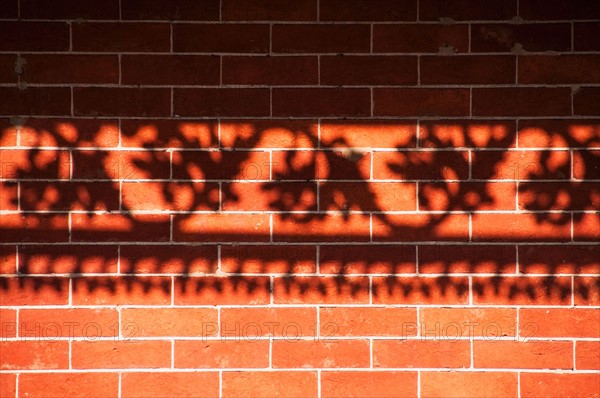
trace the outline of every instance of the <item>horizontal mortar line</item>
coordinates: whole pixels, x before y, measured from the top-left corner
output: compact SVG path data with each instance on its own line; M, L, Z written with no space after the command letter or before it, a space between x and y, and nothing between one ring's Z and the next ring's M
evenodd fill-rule
M406 372L454 372L469 373L478 372L511 373L518 372L522 374L527 373L575 374L598 374L597 370L546 369L510 368L466 368L462 367L422 368L382 367L370 368L368 365L364 367L358 367L320 368L316 367L298 368L275 367L271 368L267 367L257 368L253 367L245 368L172 368L158 368L154 367L144 368L85 368L32 370L26 369L4 370L0 370L0 374L46 374L59 373L63 374L74 373L137 373L141 372L148 373L178 373L182 372L207 373L217 373L221 371L225 373L232 372L276 372L280 371L291 372L314 372L318 371L329 372L385 372L389 371Z
M559 179L464 179L370 179L271 179L273 180L263 179L252 180L246 179L164 179L123 179L119 178L113 179L108 178L88 179L76 179L12 178L0 178L0 182L20 183L37 182L57 183L61 182L102 183L110 182L139 183L216 183L220 182L225 183L253 183L257 184L288 183L362 183L366 185L373 183L462 183L466 184L471 183L514 183L518 182L525 183L570 183L574 185L576 183L591 183L600 182L600 179L573 179L569 178ZM557 210L561 212L569 212L572 210Z
M167 336L135 337L127 338L111 336L101 337L92 336L88 337L43 337L35 336L29 337L23 336L7 338L3 337L0 341L5 342L25 342L32 341L55 342L63 341L86 342L90 343L123 341L131 343L150 341L195 341L206 342L227 341L231 342L266 341L287 341L292 344L297 341L322 341L326 342L349 341L371 339L375 341L444 341L448 342L467 341L474 341L497 342L504 341L527 342L531 341L556 342L591 341L600 343L600 338L562 337L537 337L503 336L499 337L483 336L430 336L404 336L400 335L378 336L365 335L347 336L322 336L315 338L314 334L308 334L304 336L257 336L253 335L245 336L234 334L242 330L231 330L230 335L220 336ZM261 325L257 322L247 322L246 324L254 324ZM404 322L413 326L414 322ZM437 331L428 331L432 334ZM51 322L47 324L53 324L58 322Z
M366 242L315 242L317 243L305 242L234 242L229 241L223 242L176 241L170 242L151 241L147 242L141 241L114 241L108 242L104 241L94 242L82 241L78 242L73 242L0 242L0 246L56 246L71 245L124 246L199 246L197 247L218 245L225 246L305 246L309 245L328 246L388 246L392 245L401 246L411 246L415 245L424 246L520 246L555 246L558 242L563 246L600 246L600 242L596 241L574 241L566 242L562 241L516 242L500 242L496 241L486 242L442 241L404 241L388 242L382 241Z
M4 309L27 310L44 310L51 309L55 310L78 309L194 309L267 309L290 308L378 308L413 309L427 308L436 309L442 308L455 309L530 309L568 309L573 310L600 309L600 305L580 305L574 306L570 304L562 305L537 305L531 304L527 305L517 304L510 305L500 304L482 304L476 303L471 305L461 304L450 304L442 302L434 304L370 304L366 303L358 304L333 303L325 304L314 303L310 304L304 304L300 303L294 304L277 303L271 304L244 304L212 305L208 304L202 305L140 305L118 304L86 305L23 305L19 306L13 305L1 305L0 307Z

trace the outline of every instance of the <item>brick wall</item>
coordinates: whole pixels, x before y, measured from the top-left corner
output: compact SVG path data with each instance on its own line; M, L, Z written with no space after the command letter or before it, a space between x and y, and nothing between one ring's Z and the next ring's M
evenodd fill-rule
M600 3L593 0L245 0L1 0L0 5L0 397L69 396L245 396L598 397L600 389Z

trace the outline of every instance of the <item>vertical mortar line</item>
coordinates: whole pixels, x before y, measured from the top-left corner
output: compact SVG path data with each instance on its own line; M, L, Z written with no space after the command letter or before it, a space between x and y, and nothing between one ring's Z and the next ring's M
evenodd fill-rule
M371 212L369 215L369 228L370 242L373 242L373 215Z
M576 361L576 347L577 341L575 340L573 340L573 359L572 357L573 365L573 369L574 371L577 370Z
M315 259L316 267L316 273L319 274L320 274L320 245L316 245L316 261Z
M321 83L321 56L319 55L317 55L317 83L320 87Z
M16 374L15 385L15 397L19 397L19 378L20 374L18 373Z
M170 341L171 345L171 369L175 369L174 365L175 353L175 339L173 338L172 337Z
M68 215L68 229L69 235L68 242L71 242L72 240L72 214L69 210Z
M171 150L169 150L169 179L172 180L173 178L173 151Z
M269 292L270 304L273 305L274 303L274 276L271 275L269 278Z
M273 88L271 87L269 87L269 94L270 116L273 117Z
M573 52L575 51L574 40L574 23L575 22L571 21L570 26L571 30L570 28L571 42L570 40L571 48L571 52Z
M516 268L516 272L518 276L520 273L520 268L521 270L520 263L519 251L520 247L519 244L516 244L515 246L515 250Z
M371 55L373 53L374 45L374 25L372 22L370 25L370 51Z
M68 340L68 369L70 370L74 369L72 367L72 346L73 340L74 339L70 338Z
M169 23L170 33L170 52L172 53L174 52L173 37L173 24L171 23Z
M372 369L373 369L373 337L369 338L369 363L369 368Z
M474 335L471 333L470 337L469 335L470 349L470 364L469 368L472 369L474 369Z
M316 307L316 319L315 332L314 330L315 335L315 339L316 341L320 341L320 326L321 322L320 317L321 317L320 310L321 308L318 304Z
M420 148L421 146L421 131L420 120L417 120L416 123L416 144L415 142L416 148Z
M119 53L117 56L118 58L118 84L121 85L122 83L122 54Z
M69 32L69 52L72 52L73 50L73 35L72 26L72 22L68 22Z
M519 332L520 324L520 307L517 307L516 310L516 315L515 334L515 341L520 341L520 330Z
M369 293L369 304L372 305L373 303L373 279L372 275L369 275L369 287L368 285Z
M570 228L571 242L574 242L574 215L575 214L571 213Z
M469 87L469 116L472 117L473 115L473 87Z
M122 396L122 372L119 372L118 375L118 398L121 398Z
M472 218L473 214L474 213L470 212L468 214L468 228L469 238L469 242L472 242Z
M420 398L421 396L421 370L417 371L417 397Z
M573 116L575 115L574 106L574 98L575 90L578 88L574 86L571 86L570 100L571 110L571 115Z
M417 245L415 245L415 269L417 274L419 274L419 246Z
M170 116L173 117L175 116L174 107L174 88L172 87L170 87Z
M474 305L473 296L473 279L472 275L469 275L468 278L469 287L468 285L469 293L469 305L472 306Z
M15 269L15 273L18 274L19 274L19 265L20 261L19 257L20 257L19 251L19 247L17 244L16 248ZM17 317L18 315L18 308L17 310ZM17 323L17 327L18 329L18 325Z
M70 86L70 108L71 116L74 116L74 90L73 86Z
M472 178L472 150L469 149L467 152L468 156L468 179L471 180Z
M270 243L273 243L273 214L272 211L269 215L269 220L270 238Z
M223 210L223 193L222 195L223 189L222 190L223 181L221 180L219 180L218 185L218 207L217 211L220 212L224 211Z
M120 0L118 1L119 15L119 20L122 20L122 0Z
M575 276L571 276L571 306L574 307L575 305L575 279L574 281Z
M171 285L170 302L171 306L174 306L175 304L174 300L175 286L175 276L172 276L171 279Z
M472 48L472 24L470 23L467 24L468 30L467 28L468 38L468 52L471 53L472 51L471 46Z
M421 54L417 55L417 85L421 86L421 55L419 55Z
M373 87L369 87L370 93L370 116L373 117L374 115L374 91Z
M416 197L415 198L416 211L418 212L420 210L419 195L420 185L419 181L416 181L415 190Z
M518 86L519 82L518 75L519 77L519 55L516 55L515 58L515 85Z
M521 382L521 373L519 370L517 373L517 398L521 398L521 386L520 388Z
M272 54L273 52L272 40L273 36L273 22L270 22L269 25L269 54Z
M120 274L121 274L121 245L118 245L117 248L117 273Z
M122 206L123 189L122 184L123 186L123 181L121 180L119 180L119 211L123 211Z
M174 218L173 214L170 214L169 217L170 223L169 221L170 233L170 242L173 242L173 229Z
M68 294L68 306L71 307L72 307L73 303L73 293L72 295L73 287L73 281L72 277L69 277L68 282L69 293Z
M20 211L21 211L21 183L20 179L17 183L17 210Z
M317 372L317 390L318 388L317 394L318 398L321 398L322 394L321 389L321 369L318 369Z
M320 21L320 0L317 0L316 3L317 10L316 11L317 19L316 17L317 21Z

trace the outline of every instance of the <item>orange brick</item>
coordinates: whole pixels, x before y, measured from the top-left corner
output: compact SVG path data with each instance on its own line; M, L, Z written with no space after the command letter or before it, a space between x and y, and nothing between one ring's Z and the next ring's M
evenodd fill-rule
M2 291L0 298L0 306L47 305L64 305L68 304L69 292L69 282L67 278L37 277L21 277L17 278L7 277L5 278L0 278L0 288Z
M321 184L320 189L320 211L346 211L350 210L363 211L403 211L416 210L416 187L414 183L407 183L385 182L379 183L373 182L369 183L365 182L326 182Z
M122 183L121 193L122 205L126 210L165 211L188 211L217 210L219 206L219 187L217 183L192 182L185 183L157 182L131 182L133 183Z
M21 310L19 314L19 335L25 337L51 338L64 337L70 338L79 337L94 339L100 337L109 337L118 336L119 326L119 317L116 309L88 309L79 308L75 309L41 309Z
M486 273L507 274L516 272L516 250L514 246L486 245L467 246L463 245L459 246L455 245L423 245L418 247L419 253L419 273Z
M0 274L15 274L17 270L16 259L17 261L16 246L10 245L0 245Z
M369 280L365 277L304 277L301 276L297 277L276 277L274 281L274 302L278 304L349 304L360 303L365 304L369 303Z
M531 369L572 369L573 365L573 343L566 341L531 341L527 342L505 341L475 341L473 347L474 366L477 368L508 368Z
M176 305L255 305L268 304L270 301L270 282L268 277L245 277L231 276L229 277L200 277L178 278L175 281L174 296L174 301Z
M273 220L273 237L275 241L284 242L340 242L344 241L349 242L364 242L369 240L369 219L368 215L358 214L350 214L344 215L332 214L328 214L317 217L312 217L307 221L301 219L297 220L293 217L283 218L278 215L274 215Z
M171 282L170 278L164 277L86 277L84 278L74 278L72 282L72 301L74 305L161 305L170 304L171 300Z
M595 370L599 369L600 363L600 341L577 341L575 346L576 356L576 369L580 370L583 369L591 370Z
M520 335L527 337L577 337L600 338L600 311L593 309L578 308L570 309L538 309L522 308L519 313Z
M76 242L104 242L127 241L131 242L150 241L168 241L170 230L170 219L168 215L160 214L126 214L112 213L90 214L76 213L71 215L71 224L72 240Z
M373 241L468 241L469 231L469 219L467 215L461 214L433 214L422 213L418 214L395 214L379 216L373 216Z
M247 273L313 273L316 269L316 246L292 245L235 245L221 245L221 268L224 272Z
M213 148L218 146L218 125L216 121L186 121L170 119L123 119L121 122L121 138L123 147L152 148Z
M426 397L473 398L518 396L518 387L517 374L512 372L421 372L421 394Z
M123 336L138 337L192 336L199 336L201 337L214 335L212 326L217 324L217 310L204 308L180 308L158 309L127 308L122 310L121 315L121 332Z
M0 339L11 338L16 337L17 323L16 311L9 309L4 309L0 308Z
M216 213L212 214L178 215L173 218L173 236L175 241L212 242L233 242L237 241L252 242L269 241L270 237L269 229L270 227L269 215L265 214L236 214Z
M514 141L516 137L516 125L515 121L502 120L443 120L420 121L419 126L419 138L422 147L429 148L456 148L460 147L479 148L507 148L514 147Z
M464 368L469 366L470 362L470 348L468 341L421 340L375 340L373 343L373 367L380 367L435 368Z
M600 128L600 121L596 120L570 120L566 119L534 120L525 120L519 120L519 132L518 143L520 148L540 148L576 146L581 147L596 148L600 147L600 138L598 138L598 132Z
M552 277L548 278L542 277L525 277L502 276L498 277L479 277L473 278L473 303L478 304L513 305L570 305L572 290L570 277Z
M553 213L543 214L530 214L526 213L516 214L491 214L477 214L472 217L472 235L474 241L489 241L500 242L504 241L523 242L552 241L558 242L571 240L571 227L570 223L553 223L553 218L561 218L560 214Z
M524 398L530 398L544 396L583 397L594 397L600 395L600 375L596 374L571 374L541 373L522 373L520 383L521 389L520 396Z
M317 208L317 184L313 182L309 183L301 182L251 183L226 183L222 185L222 211L315 211Z
M322 397L356 397L387 398L417 396L417 391L418 385L417 374L414 372L380 371L341 371L339 372L322 372L321 377L321 391Z
M265 368L269 366L269 342L265 340L257 341L254 339L246 339L239 335L239 339L224 341L219 340L203 341L175 341L175 347L174 364L176 368Z
M16 378L16 374L2 373L0 376L0 396L5 397L12 397L16 396L16 384L17 386Z
M121 384L123 398L146 397L162 398L166 396L191 397L197 397L200 392L203 397L210 397L215 398L219 397L219 376L217 372L187 372L183 373L171 372L131 373L122 373Z
M68 216L61 214L0 214L0 228L4 231L0 238L0 242L65 242L69 240L69 235Z
M72 367L78 369L108 369L131 368L159 368L170 367L171 363L171 343L168 341L141 341L129 340L127 341L74 341L72 344Z
M320 253L319 268L320 273L345 275L346 274L364 274L391 273L411 273L416 271L416 252L415 247L411 246L397 245L349 245L322 245L319 249Z
M406 122L371 120L366 121L358 120L352 120L330 121L329 120L321 122L321 143L327 147L341 148L348 147L381 148L403 148L414 147L416 143L416 122Z
M72 245L64 245L62 244L57 246L53 245L28 245L19 247L19 272L26 274L36 274L89 273L110 273L117 272L118 248L116 246Z
M250 338L258 336L294 337L308 337L316 335L317 323L316 308L300 307L296 308L286 307L284 308L222 308L220 317L221 327L221 336L229 336L239 334L246 338Z
M573 221L573 234L574 240L579 241L597 241L600 236L600 216L596 213L586 213L579 219Z
M318 385L316 372L300 371L286 372L288 371L244 372L223 372L223 385L222 389L224 397L273 397L278 396L301 397L318 396Z
M469 298L468 279L464 277L444 278L431 278L397 277L392 276L386 277L381 276L373 278L372 288L373 292L373 304L467 304Z
M489 182L484 183L474 182L462 182L458 183L450 182L444 183L425 183L419 184L419 210L446 211L457 211L474 210L478 211L487 210L516 210L516 184L511 182L507 183Z
M600 305L600 277L574 277L574 291L575 305L592 305L596 306Z
M516 310L507 308L420 308L420 326L422 335L434 335L452 338L461 337L481 336L485 338L490 338L506 336L515 336L516 332L517 320Z
M30 373L26 373L19 376L19 394L28 397L39 397L39 398L52 396L75 397L98 396L106 395L117 396L119 391L119 375L116 373L46 373L40 374Z
M220 125L220 143L223 148L290 148L294 149L301 148L315 148L318 144L318 129L317 122L313 120L260 120L254 119L252 120L230 120L222 121Z
M299 368L306 367L329 368L335 368L342 367L344 368L369 367L369 342L366 340L301 340L296 341L290 338L286 340L277 340L272 343L272 349L273 367L278 368Z
M548 179L551 180L564 180L570 178L570 154L566 151L527 151L511 150L509 151L480 151L472 154L472 177L479 179L524 180Z
M377 180L380 179L408 180L406 179L429 180L447 180L466 179L468 176L469 164L468 151L444 151L440 152L428 151L397 151L395 152L374 152L373 157L373 178Z
M0 343L0 369L5 370L24 370L67 369L69 366L69 343L66 341L4 341Z
M405 308L361 307L354 307L350 308L342 307L335 307L331 308L325 307L320 310L320 318L321 336L335 337L336 336L409 336L416 335L417 313L415 309Z
M209 273L214 272L217 268L218 254L216 245L195 245L191 246L183 245L159 245L155 246L137 245L122 245L120 248L120 271L123 273L142 274L147 273Z

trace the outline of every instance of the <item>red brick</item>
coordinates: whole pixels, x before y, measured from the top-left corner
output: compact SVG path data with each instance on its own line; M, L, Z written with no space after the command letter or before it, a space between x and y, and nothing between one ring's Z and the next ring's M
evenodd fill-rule
M453 182L445 183L424 183L419 185L419 210L426 210L444 211L453 210L515 210L516 206L516 184L511 182L505 183L487 182L489 183Z
M467 304L469 300L469 283L467 277L447 277L427 278L405 277L396 277L392 276L386 277L381 276L373 278L372 288L373 304L385 304L389 305L402 304L427 304L448 305Z
M16 310L0 308L0 337L2 340L16 337L17 327L17 312ZM315 318L315 325L316 323L316 316Z
M473 354L474 366L477 368L508 368L531 369L572 369L573 365L573 344L569 341L531 341L527 342L507 341L497 340L499 341L475 341L473 347Z
M72 245L60 244L62 245L28 245L19 247L19 272L23 274L58 274L73 273L77 274L82 273L113 273L117 272L118 248L116 246Z
M1 10L0 8L0 17L4 19L4 18L9 19L14 19L18 18L18 10L19 6L18 4L18 0L6 0L3 2L3 6Z
M129 180L163 178L169 178L169 154L164 151L117 151L119 150L103 151L84 150L72 152L73 166L73 177L79 179L92 179Z
M317 207L317 187L316 183L298 183L291 182L287 183L230 183L222 185L222 210L227 211L314 211Z
M531 210L592 210L597 209L600 205L600 193L596 188L597 183L588 182L574 183L550 183L532 182L519 184L519 208ZM566 214L564 216L565 220L571 217Z
M600 278L596 277L574 277L574 293L575 305L579 305L586 306L592 305L596 306L600 305Z
M449 56L423 56L420 60L420 84L514 84L515 80L516 58L511 56L475 55L453 57Z
M67 369L69 366L69 343L66 341L20 341L4 341L0 342L0 369L5 370L35 370L58 369Z
M121 120L122 146L127 147L160 148L213 148L218 146L217 121L183 121L172 119L125 119Z
M270 177L270 158L268 152L258 151L232 151L208 152L204 151L200 152L184 151L173 153L173 177L179 179L207 179L230 180L234 179L248 181L268 180ZM213 201L216 198L210 197Z
M378 52L435 53L443 51L462 52L467 52L469 48L469 29L467 25L457 24L452 25L430 24L382 24L373 26L373 51Z
M520 310L519 317L520 331L520 335L526 337L575 337L600 338L600 311L592 309L529 309L525 308Z
M129 84L154 85L218 85L220 82L220 57L212 56L182 55L123 55L121 61L122 84Z
M175 368L265 368L269 366L269 341L265 340L245 339L239 335L237 340L183 341L179 340L175 342L174 364Z
M127 372L122 374L121 378L122 398L146 397L161 398L167 396L190 397L195 397L201 389L202 396L209 398L215 398L219 397L219 376L218 372L162 372L140 373Z
M5 99L0 105L0 115L53 115L58 116L71 114L70 107L71 98L70 89L65 87L29 87L23 90L13 87L0 87L0 97Z
M19 202L18 195L18 183L14 182L6 182L2 181L4 182L0 182L0 210L6 210L13 211L18 209Z
M359 182L355 183L351 182L331 182L320 185L320 208L322 211L331 210L345 211L350 210L373 211L398 211L415 210L416 206L416 191L415 184L409 183L371 183Z
M566 20L589 19L595 19L600 18L600 12L595 1L591 0L573 0L568 3L565 3L559 0L522 0L519 4L519 13L523 18L533 20Z
M320 336L325 338L329 337L334 338L338 336L399 336L404 337L416 335L417 313L415 309L407 308L363 307L333 307L331 308L325 307L320 309L319 316L320 332Z
M255 149L262 148L314 148L318 146L318 127L316 121L310 120L262 120L255 119L251 120L240 120L222 121L220 124L220 143L223 148L251 148Z
M273 90L272 97L273 115L285 117L294 116L306 117L315 116L335 116L339 117L348 116L369 116L371 112L370 90L366 88L277 88Z
M600 120L575 120L563 119L537 120L524 120L519 120L519 130L518 145L523 148L570 147L600 148Z
M416 143L416 121L413 122L372 120L355 120L349 121L345 120L335 121L325 120L321 122L321 144L329 147L342 148L346 147L391 148L414 147Z
M119 375L116 373L27 373L19 375L19 394L25 397L75 397L98 396L115 396L119 394Z
M362 242L369 241L369 217L364 215L356 214L336 215L338 214L329 214L316 217L312 216L307 219L297 219L292 217L282 218L276 214L273 219L273 240L281 242Z
M169 367L171 363L171 342L167 341L127 341L76 341L72 342L72 366L76 369L110 369L133 368L160 368Z
M598 32L600 31L600 22L589 22L585 23L574 23L574 51L600 51L600 44L597 39Z
M570 23L555 24L545 23L543 24L525 23L523 24L475 24L471 25L471 51L476 52L514 52L519 53L523 51L531 52L552 51L571 51L571 40Z
M580 397L594 397L600 395L600 375L596 374L575 374L539 373L523 373L521 376L520 386L521 386L520 396L524 398L529 398L545 396Z
M121 313L121 332L123 336L140 337L166 337L171 336L206 337L214 335L216 331L207 327L208 324L217 324L218 315L216 309L202 308L170 308L166 309L158 308L133 308L129 309L123 309Z
M299 53L346 53L369 52L370 48L370 30L369 25L363 24L350 24L346 25L326 24L295 24L291 25L275 24L272 29L272 52Z
M417 88L380 88L373 90L373 113L377 116L467 116L469 113L469 89L455 89L439 88L435 89Z
M551 246L528 246L519 246L519 272L524 273L537 274L535 273L548 274L596 274L600 273L600 246L569 245Z
M272 161L272 178L276 180L310 180L314 179L333 180L367 180L370 176L370 161L371 155L366 150L355 150L339 149L340 150L322 151L277 151L273 152Z
M69 282L67 278L36 277L6 277L0 279L0 288L2 292L0 299L0 306L15 306L38 305L64 305L68 304L69 296Z
M518 378L516 372L421 372L421 395L428 397L444 397L448 398L483 397L518 396Z
M575 346L576 356L576 369L597 370L600 363L600 341L577 341Z
M388 397L402 397L417 396L418 381L416 372L380 371L370 371L366 372L360 371L343 371L339 372L323 372L321 375L321 396L330 398L344 396L348 397L353 396L377 398Z
M417 84L417 61L416 57L397 56L325 56L320 58L320 83L326 85L392 85L413 84Z
M179 215L174 217L173 222L173 238L175 241L212 242L231 242L238 241L251 242L270 241L270 236L269 231L270 223L268 214L239 214L216 213L212 214L199 214L187 216Z
M0 245L0 274L15 274L17 271L17 262L16 246L12 245Z
M595 116L599 116L600 112L596 106L600 101L600 87L585 87L574 90L573 99L573 115Z
M468 216L463 214L438 215L422 214L394 214L373 218L372 234L374 241L465 241L469 239L469 223Z
M156 246L122 245L120 248L120 271L123 273L142 274L147 273L176 273L180 274L195 273L209 273L214 272L217 268L218 255L216 246L201 245L201 246L164 245Z
M397 151L393 152L374 152L373 167L373 178L377 180L381 179L418 180L445 180L466 179L468 176L468 161L469 159L467 151L445 151L441 152L427 151Z
M580 219L575 219L573 222L573 236L575 241L597 241L600 236L600 215L597 213L586 213L582 215Z
M417 16L417 3L413 0L361 0L350 3L343 0L324 0L319 3L319 17L321 21L415 21Z
M222 308L220 318L220 333L221 337L237 336L246 339L252 339L256 337L285 337L283 338L309 337L316 336L317 328L317 317L315 308L301 307L287 307L285 308Z
M193 277L179 278L175 279L174 298L175 305L264 305L270 303L270 281L268 277L237 276L219 277Z
M576 55L542 56L521 56L519 59L519 73L518 80L520 84L526 84L530 83L539 84L564 84L569 83L573 84L600 83L600 56L596 55Z
M16 146L17 140L17 132L18 126L13 123L10 118L0 118L0 147L9 146ZM11 62L11 69L13 67Z
M469 341L421 340L375 340L373 343L373 366L377 368L382 367L431 368L464 368L469 366L470 362L470 356Z
M72 42L73 50L78 51L109 52L162 52L170 50L170 29L168 24L154 23L118 23L114 22L92 23L87 23L76 23L72 25Z
M61 19L102 20L119 18L119 4L118 0L108 0L100 2L89 0L80 0L76 1L68 0L58 0L51 3L38 0L22 0L20 6L20 17L26 19Z
M219 187L217 183L210 183L194 182L184 183L162 182L133 182L129 183L123 183L121 188L123 208L130 210L181 211L214 210L218 210Z
M222 77L223 84L266 85L316 85L318 80L318 57L298 56L223 56Z
M232 117L251 116L268 116L270 113L270 94L268 89L259 88L180 88L174 90L174 112L176 116L228 116Z
M120 277L96 277L74 278L72 282L72 301L74 305L102 305L106 306L115 305L167 305L171 303L171 279L167 277L118 276Z
M223 21L265 21L269 20L284 21L306 21L315 20L317 16L317 0L311 0L279 1L263 0L223 0L221 9Z
M118 123L116 120L104 119L83 119L79 118L75 119L68 118L64 119L55 119L38 118L34 119L29 119L20 127L20 146L59 146L83 148L86 147L116 147L119 142L119 134Z
M501 277L477 277L473 278L472 286L473 294L473 303L478 304L509 305L570 305L572 293L571 282L571 278L562 276L536 277L529 276L525 277L499 276Z
M3 373L0 376L0 396L5 397L12 397L16 396L16 390L17 382L16 380L17 374ZM1 10L4 11L6 10Z
M69 152L60 150L39 150L0 150L0 178L25 180L28 179L68 179L70 171L70 163Z
M566 116L571 114L571 90L568 88L525 88L521 87L519 88L474 88L472 96L473 106L473 116Z
M509 336L516 336L517 318L517 314L515 309L505 308L484 308L421 308L419 317L420 323L419 328L422 336L438 337L451 339L461 337L482 337L490 340L498 337Z
M217 53L221 52L232 53L264 53L269 51L269 26L266 24L175 24L173 27L173 48L175 52L194 52Z
M234 244L221 246L221 268L224 272L243 273L314 273L316 269L316 246L282 245L259 245L255 246Z
M486 148L501 148L514 147L516 136L516 125L515 121L492 120L435 120L429 121L425 120L420 122L419 127L419 137L421 146L427 148L448 148L463 147Z
M22 210L77 210L100 211L114 211L119 209L119 199L118 184L97 182L93 183L83 182L22 182L20 190L20 204Z
M122 18L126 20L166 20L177 21L181 20L192 21L215 21L219 20L219 0L190 1L182 0L173 0L168 2L164 2L159 0L125 0L122 4Z
M533 180L540 179L551 180L568 179L570 174L570 154L566 151L483 151L472 154L472 177L478 179L526 180Z
M71 235L72 241L79 242L105 242L126 241L133 242L156 241L168 241L170 233L170 224L168 215L153 214L127 214L109 213L88 215L88 214L77 213L71 215Z
M48 338L53 339L60 337L71 338L78 337L82 337L90 339L96 339L100 337L114 337L118 336L119 328L119 317L118 312L114 309L87 309L80 308L76 309L43 309L21 310L19 314L19 335L23 337Z
M35 22L13 21L2 21L0 25L0 51L65 51L69 50L69 25L64 22Z
M68 216L61 214L0 214L0 226L4 233L0 237L0 242L65 242L69 240Z
M459 21L468 20L508 20L517 15L517 0L496 0L483 3L477 0L448 0L441 2L434 0L420 0L419 5L419 19L423 21L428 20L434 21L451 20Z
M344 276L336 277L328 277L322 276L314 277L310 277L292 276L294 277L279 277L275 278L273 292L275 304L369 304L369 281L367 277L348 277Z
M74 114L82 116L166 116L170 115L171 104L170 103L170 90L163 88L124 88L102 87L73 88Z
M590 150L588 151L573 151L573 178L578 179L600 179L600 167L598 164L598 159L600 156L600 151L596 150Z
M327 274L354 274L403 273L412 273L416 271L416 257L415 248L411 246L397 245L393 246L389 245L379 245L375 246L365 245L321 245L320 249L319 272Z
M262 397L275 396L306 397L318 395L317 372L299 371L290 372L284 371L254 372L239 372L223 372L222 378L223 382L222 390L223 396L240 398L250 396Z
M477 273L514 274L516 271L516 251L514 246L482 245L470 246L446 245L429 245L425 246L419 246L419 273Z
M291 335L287 340L275 340L272 344L272 359L274 368L299 368L303 367L320 368L346 368L369 367L369 344L368 340L332 340L326 339L317 341L315 340L294 340Z
M12 55L0 55L0 83L17 83L18 79L18 75L15 70L16 64L20 59ZM7 127L10 126L9 120L6 120ZM5 120L1 123L4 124Z

